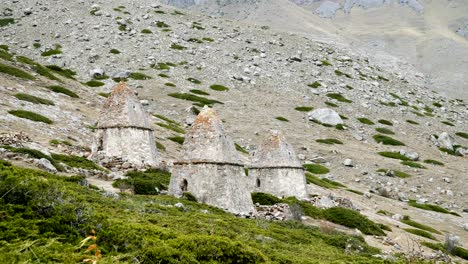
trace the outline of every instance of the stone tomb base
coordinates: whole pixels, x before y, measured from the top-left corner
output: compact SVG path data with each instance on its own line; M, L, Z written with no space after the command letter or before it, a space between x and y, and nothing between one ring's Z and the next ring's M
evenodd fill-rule
M249 168L249 177L253 181L253 192L259 192L268 193L280 197L289 197L294 196L298 198L307 198L306 182L303 168L289 167L254 168L253 168Z
M92 158L115 157L121 157L123 160L139 166L158 166L158 156L154 139L153 131L148 129L124 127L125 128L112 128L98 129L93 147L93 152L97 157Z
M243 165L226 163L210 162L175 162L169 187L169 194L179 197L185 192L188 192L195 196L199 202L205 203L228 211L235 214L250 215L254 210L250 189L248 185L250 180L245 174Z

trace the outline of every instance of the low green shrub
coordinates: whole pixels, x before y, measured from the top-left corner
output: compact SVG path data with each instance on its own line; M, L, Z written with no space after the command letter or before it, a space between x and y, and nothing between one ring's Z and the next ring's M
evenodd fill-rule
M259 203L257 204L264 205L272 205L277 204L282 202L282 200L270 194L258 192L255 192L251 194L252 200L254 204Z
M126 173L127 179L120 179L114 182L112 186L119 188L131 188L135 194L146 195L155 195L159 194L161 190L167 190L169 185L170 179L171 174L166 171L158 169L149 169L143 172L134 171Z
M338 224L343 225L347 227L360 229L359 230L363 233L367 235L385 236L385 234L382 230L379 225L373 222L358 212L348 209L340 207L333 207L327 209L323 211L324 218L329 221Z
M382 124L390 126L393 126L393 123L390 121L382 119L381 119L377 121L381 124Z
M419 125L419 123L415 121L411 120L406 120L406 122L411 124L418 125Z
M173 83L165 83L165 86L171 87L175 87L177 86Z
M338 107L338 105L333 103L329 101L327 101L324 103L328 106L333 107Z
M339 124L335 125L335 128L338 130L345 130L346 128L346 126L342 124Z
M175 98L180 99L186 100L199 103L203 105L223 104L223 103L219 101L206 98L200 96L192 95L194 94L180 93L172 93L168 94L168 95Z
M4 73L9 75L23 79L30 80L35 80L35 77L28 73L22 70L15 67L10 66L2 63L0 63L0 73Z
M357 120L362 123L368 125L374 125L375 123L369 119L365 118L358 118Z
M104 98L108 98L110 95L110 93L106 93L100 92L102 93L98 93L98 95L104 97Z
M249 152L247 150L237 143L235 143L235 146L236 150L244 154L247 154L248 156Z
M312 184L323 187L324 188L331 189L335 189L341 187L343 187L343 185L337 182L326 179L323 179L316 176L310 173L305 173L306 181L307 184Z
M465 260L468 260L468 250L461 247L455 247L453 251L452 250L452 255L457 256Z
M211 89L217 91L229 91L229 88L225 86L217 84L213 84L215 85L211 85L210 88Z
M186 50L187 48L187 47L174 43L173 44L172 43L170 47L171 49L180 50Z
M363 195L365 194L363 192L352 189L346 189L346 191L348 191L362 196Z
M64 69L56 65L46 65L46 68L52 71L53 72L58 74L62 76L72 80L76 80L74 76L76 76L77 73L75 71L68 69Z
M443 166L444 166L444 163L443 163L439 161L430 159L427 159L423 161L425 163L434 165Z
M117 49L111 49L110 52L112 54L120 54L121 52Z
M18 93L14 95L17 99L30 102L35 104L54 105L54 102L50 100L34 96L29 94L23 93Z
M308 86L315 89L320 87L321 85L321 83L317 81L314 82L307 85Z
M378 154L384 157L395 159L397 159L405 161L410 161L410 159L403 155L398 152L378 152Z
M85 85L92 87L97 87L104 86L104 83L99 81L93 80L91 80L85 83Z
M155 124L159 126L175 132L177 133L184 134L185 134L185 130L179 126L173 123L162 123L158 122Z
M48 118L42 115L32 112L24 110L9 110L8 113L21 118L27 119L32 121L45 123L48 124L53 124L54 122Z
M401 222L416 228L430 232L437 234L442 234L442 233L431 227L426 225L424 225L409 219L409 217L405 217Z
M328 93L327 96L328 97L336 100L340 102L352 103L352 101L346 98L342 95L337 93Z
M13 55L11 54L7 51L3 49L0 49L0 59L11 61L13 61Z
M45 77L51 80L56 80L54 81L62 82L62 80L61 80L53 74L52 73L49 69L41 65L37 64L36 64L32 67L34 71L40 75Z
M353 77L349 74L343 72L339 70L335 70L335 74L338 76L343 76L343 75L347 77L347 78L351 78Z
M300 106L302 107L298 107L294 108L296 111L305 112L309 112L313 110L315 108L306 106Z
M194 202L198 202L197 198L192 194L189 192L183 192L182 197L180 198L185 199L186 199L186 200Z
M41 53L41 56L45 56L44 57L60 54L62 54L62 51L58 48L53 48L55 49L51 49Z
M440 122L449 126L456 126L454 124L448 121L442 121Z
M64 87L56 85L52 85L54 86L48 86L47 88L56 93L61 93L73 98L79 98L79 96L77 94L70 90Z
M1 146L1 147L10 151L16 153L27 155L32 158L38 159L42 159L43 158L49 160L54 167L59 171L63 171L64 170L62 166L55 160L50 156L47 155L40 151L35 149L23 148L17 148L10 146Z
M394 139L388 136L378 134L373 136L374 140L378 143L381 143L385 145L400 146L405 146L405 144L404 143Z
M156 141L156 146L159 151L166 151L166 147L161 143L158 141Z
M149 29L144 29L140 31L142 32L140 33L147 34L152 34L153 32Z
M326 60L322 60L321 62L323 66L332 66L332 64Z
M410 161L401 161L401 164L404 165L414 168L427 169L426 167L416 162Z
M343 142L337 139L329 138L327 139L317 139L316 142L320 143L333 145L334 144L343 144Z
M313 174L326 174L330 172L330 171L327 167L317 164L304 164L303 166L305 170Z
M428 238L432 240L437 240L432 234L423 230L410 228L405 228L404 230L409 233L410 233L423 237Z
M379 127L380 128L376 128L375 130L380 133L389 135L393 135L396 133L391 130L387 128Z
M283 122L289 122L289 120L281 116L276 117L274 118L276 119Z

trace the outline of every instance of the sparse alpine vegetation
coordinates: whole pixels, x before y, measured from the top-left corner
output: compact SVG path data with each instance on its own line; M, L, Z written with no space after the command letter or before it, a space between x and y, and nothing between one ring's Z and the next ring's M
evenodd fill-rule
M22 70L15 67L10 66L2 63L0 63L0 73L8 74L9 75L19 78L30 80L34 80L35 78L35 77L28 73Z
M381 143L385 145L400 146L404 146L406 145L402 142L392 138L388 136L378 134L373 136L374 140L378 143Z
M351 103L352 103L352 101L346 98L342 95L337 93L328 93L327 96L328 97L336 100L340 102Z
M329 138L325 139L317 139L316 142L326 144L332 145L335 144L343 144L343 142L337 139Z
M313 174L326 174L330 172L330 171L327 167L317 164L304 164L303 166L305 170Z
M70 90L64 87L56 85L52 85L54 86L48 86L47 88L54 92L59 93L61 93L69 96L70 97L75 98L79 98L79 96L77 94Z
M50 119L49 118L44 116L30 111L22 110L9 110L8 113L15 116L37 122L40 122L48 124L53 124L54 122Z
M364 118L365 117L361 118L358 118L357 120L362 123L368 125L374 125L375 123L369 119L368 118Z
M210 86L210 89L217 91L229 91L229 88L225 86L217 84L214 84Z
M23 93L18 93L14 95L17 99L30 102L35 104L54 105L54 102L50 100L34 96L29 94Z

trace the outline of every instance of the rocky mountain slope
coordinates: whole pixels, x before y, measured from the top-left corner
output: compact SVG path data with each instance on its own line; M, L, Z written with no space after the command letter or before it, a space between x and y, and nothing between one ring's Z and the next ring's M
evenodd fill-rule
M201 106L208 103L223 117L224 125L243 153L244 162L249 163L247 152L254 151L271 129L281 130L293 146L304 164L313 164L311 172L320 176L309 179L310 193L325 195L329 194L349 198L371 220L391 226L393 232L388 232L390 244L371 236L365 236L368 243L393 253L410 251L408 237L426 242L431 240L410 234L403 229L409 227L391 215L407 215L413 220L432 227L442 233L433 235L441 242L446 234L457 234L462 245L467 245L468 202L465 185L468 175L467 151L468 141L468 107L463 100L450 98L425 89L426 78L410 68L384 68L373 62L375 58L331 42L320 42L304 35L285 32L258 25L210 17L144 1L120 1L109 3L68 2L58 6L55 1L7 1L0 22L0 42L1 146L20 142L24 147L40 150L44 153L62 153L84 156L88 155L98 114L105 98L119 79L126 78L130 86L136 89L142 103L153 116L159 149L168 164L180 156L180 142ZM3 147L0 158L17 160L16 165L45 167L35 159L25 158ZM340 115L335 118L340 125L320 123L311 110L328 108ZM116 175L95 174L71 168L69 173L86 173L91 182L112 191L108 179ZM415 208L414 203L427 208L435 204L455 214L447 214ZM35 122L38 118L16 110L24 110L47 117L50 122ZM338 188L323 183L322 178L347 186ZM26 134L24 138L12 136L20 131ZM430 249L424 248L426 255L434 254ZM47 100L32 99L30 95Z

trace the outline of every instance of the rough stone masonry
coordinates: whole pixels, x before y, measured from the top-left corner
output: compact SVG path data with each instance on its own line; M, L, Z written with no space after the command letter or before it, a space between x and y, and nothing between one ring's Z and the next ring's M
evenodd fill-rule
M169 187L169 194L179 197L183 195L184 192L188 192L195 196L199 202L203 202L226 210L235 214L248 215L255 211L251 197L249 185L249 177L245 176L244 165L239 162L239 157L234 144L230 137L226 135L220 118L214 110L205 106L196 119L191 129L187 135L183 147L183 158L175 162Z
M98 122L97 129L92 148L91 158L101 163L111 163L114 159L129 163L137 167L156 167L159 163L159 156L156 147L154 134L146 112L136 96L134 91L128 87L126 83L122 82L115 87L105 103Z

